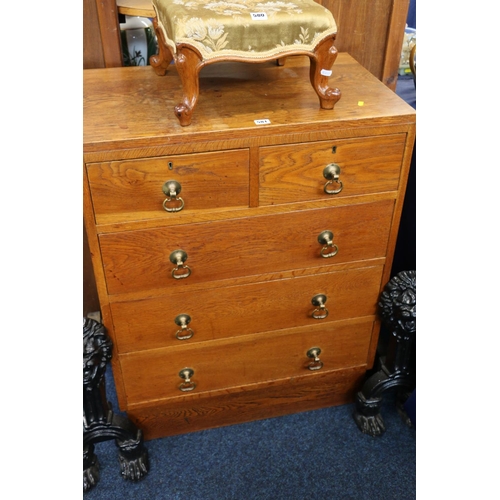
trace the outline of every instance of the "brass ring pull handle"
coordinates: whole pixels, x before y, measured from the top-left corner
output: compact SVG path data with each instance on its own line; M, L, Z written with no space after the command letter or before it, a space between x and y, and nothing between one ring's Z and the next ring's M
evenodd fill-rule
M313 311L312 316L315 319L325 319L329 313L325 306L327 300L327 296L323 294L318 294L313 297L311 301L314 306L317 308Z
M317 239L320 244L325 245L321 251L321 256L325 258L329 258L334 256L338 253L338 249L337 245L333 243L333 238L334 236L332 232L327 229L319 234Z
M196 383L192 382L191 379L194 374L194 370L191 368L183 368L179 373L180 378L184 380L179 386L179 389L183 392L188 392L194 390L196 387Z
M170 180L165 182L162 188L163 193L168 197L163 201L163 208L168 212L177 212L181 211L184 207L184 200L178 196L181 191L182 187L176 180ZM167 206L167 204L172 204L175 206Z
M321 353L321 349L318 347L313 347L307 351L307 355L308 357L313 359L313 361L308 364L307 368L312 371L321 369L323 366L323 362L320 360L319 355Z
M187 314L181 314L176 317L174 321L177 325L181 327L181 329L177 331L175 335L178 340L186 340L191 338L194 334L193 330L187 326L191 321L191 317Z
M191 273L191 268L183 263L187 260L187 253L184 251L179 249L171 253L169 258L172 263L177 266L172 270L171 274L174 279L181 279L189 277ZM178 272L181 268L185 272L178 274Z
M324 191L326 194L333 195L338 194L342 191L343 187L343 183L339 179L341 171L340 166L334 163L331 163L326 166L323 171L323 176L328 181L324 186ZM339 184L339 188L335 190L329 190L328 187L329 185L335 183Z

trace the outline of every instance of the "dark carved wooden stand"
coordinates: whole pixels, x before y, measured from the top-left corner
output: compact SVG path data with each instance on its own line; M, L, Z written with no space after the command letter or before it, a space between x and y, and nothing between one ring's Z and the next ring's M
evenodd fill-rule
M135 426L127 417L119 415L113 413L111 406L107 401L104 380L104 375L107 363L111 358L112 344L103 325L92 319L84 318L83 323L83 488L84 493L96 485L99 479L99 465L97 457L94 453L94 445L99 442L114 439L117 445L122 478L134 481L141 479L149 472L148 450L144 447L142 431Z
M361 391L356 394L356 407L353 416L360 430L364 433L374 436L381 436L385 431L385 426L380 413L382 402L382 395L388 391L397 391L397 398L398 408L404 416L403 404L415 387L415 373L412 361L416 329L416 271L401 271L389 281L380 297L379 306L382 319L392 336L391 343L394 351L384 356L379 356L374 371L366 380ZM412 424L406 416L406 423Z

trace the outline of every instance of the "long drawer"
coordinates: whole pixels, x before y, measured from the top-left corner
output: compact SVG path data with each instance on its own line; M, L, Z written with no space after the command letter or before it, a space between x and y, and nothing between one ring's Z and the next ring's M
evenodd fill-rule
M367 321L336 327L332 324L327 329L323 325L245 336L237 338L119 355L129 405L148 401L196 394L310 374L327 372L366 364L373 322ZM186 368L193 370L188 384L181 387L187 381L179 374ZM321 352L316 351L319 362L308 356L309 351L318 347Z
M131 213L137 220L155 216L164 217L174 217L183 203L182 210L183 214L194 210L207 210L224 207L249 206L249 154L248 149L235 150L179 155L133 160L127 160L88 164L87 169L96 223L122 222ZM163 185L170 180L177 181L181 189L176 196L170 197L163 192ZM164 204L167 197L173 198L168 202Z
M201 290L191 291L187 286L159 298L112 303L111 308L116 340L116 349L121 353L187 344L301 326L313 326L351 318L374 315L376 311L376 298L381 285L382 266L339 271L330 273L214 289L208 286ZM324 312L315 312L318 308L311 303L317 294L325 295L326 318L317 319L313 316L324 316Z
M185 225L99 235L99 239L109 294L183 286L184 283L204 283L231 278L256 275L285 270L314 268L328 264L333 264L384 257L386 252L394 204L393 199L373 203L307 210L290 213ZM331 246L319 242L318 237L325 231L332 231ZM185 252L181 262L177 257L179 249Z
M318 142L301 144L261 147L259 205L268 205L297 202L307 200L319 200L388 191L398 190L400 171L406 138L406 134L396 134L394 135ZM338 179L327 185L326 189L330 194L324 191L328 180L324 175L324 168L334 162L340 169Z

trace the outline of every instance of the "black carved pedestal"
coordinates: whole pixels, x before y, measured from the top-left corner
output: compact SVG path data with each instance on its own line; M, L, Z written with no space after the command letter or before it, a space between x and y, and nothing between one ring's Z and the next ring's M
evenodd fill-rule
M397 401L400 411L403 412L402 406L415 386L415 373L412 356L415 344L416 322L416 271L401 271L389 281L380 297L379 306L382 320L387 327L392 338L390 343L394 350L387 355L378 357L376 366L365 382L361 391L356 394L356 408L353 416L361 432L374 436L382 435L385 431L385 426L380 413L383 394L389 391L397 391Z
M84 492L90 490L99 481L99 465L97 457L94 453L94 445L99 442L114 439L118 448L118 454L121 467L121 475L126 479L134 481L140 480L148 473L149 465L147 449L144 447L142 431L135 426L127 417L114 414L107 400L104 382L104 375L107 363L111 358L112 344L103 325L96 321L85 317L83 323L83 486Z

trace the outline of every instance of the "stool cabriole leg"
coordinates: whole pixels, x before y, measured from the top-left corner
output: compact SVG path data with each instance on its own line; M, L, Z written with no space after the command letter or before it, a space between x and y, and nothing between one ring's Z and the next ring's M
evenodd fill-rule
M329 87L328 80L331 73L331 69L337 57L338 52L334 45L335 40L335 36L323 40L314 50L314 55L310 57L310 81L319 98L321 108L331 110L341 97L341 91L337 88Z
M150 64L153 68L156 74L160 76L164 76L167 72L174 58L171 50L166 43L163 31L159 29L157 19L153 17L153 24L157 38L158 42L158 54L151 56L149 60Z
M179 45L175 63L182 82L184 96L182 102L174 107L175 114L179 120L181 126L188 126L191 122L193 112L198 100L199 94L199 73L204 64L201 56L196 50L191 47Z

